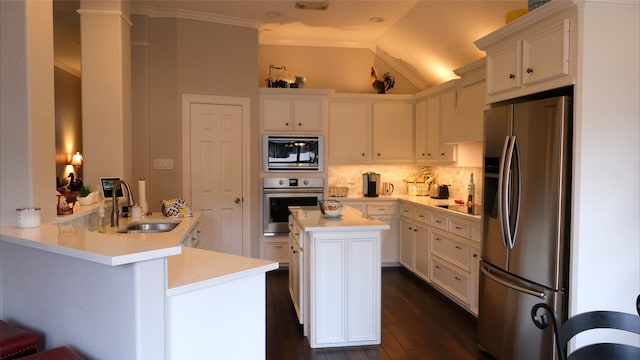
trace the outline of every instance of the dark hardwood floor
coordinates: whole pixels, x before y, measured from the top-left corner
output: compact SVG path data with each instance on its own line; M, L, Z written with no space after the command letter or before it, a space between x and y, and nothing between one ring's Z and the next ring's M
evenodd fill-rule
M345 359L352 360L368 359L419 360L427 359L440 360L488 360L492 358L478 350L476 339L476 319L431 287L403 268L382 268L382 344L377 346L364 346L318 349L311 349L308 342L302 333L302 326L298 324L293 306L288 293L288 270L278 270L267 273L267 312L266 316L267 328L267 360Z

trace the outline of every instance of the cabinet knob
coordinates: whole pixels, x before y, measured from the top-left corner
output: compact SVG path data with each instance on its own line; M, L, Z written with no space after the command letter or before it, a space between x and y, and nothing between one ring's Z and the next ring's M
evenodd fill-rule
M298 123L298 126L302 126L302 123Z
M423 153L420 155L424 157L425 155L425 153Z
M241 199L237 197L234 199L234 203L239 204L241 201Z
M417 232L418 230L419 229L414 229L414 232Z
M479 255L475 253L471 256L474 258L477 258L478 256Z
M445 153L443 152L439 155L444 156L445 156Z
M531 74L533 71L533 69L531 68L527 68L526 72L529 74Z
M457 276L454 277L456 281L457 279L458 281L463 280L459 277Z
M462 249L462 247L458 245L456 245L455 248L458 249Z
M287 122L285 122L285 126L289 126L289 123Z
M381 155L381 153L378 153L377 156L380 157Z
M361 154L363 157L367 155L364 153Z
M515 78L515 74L511 73L509 75L509 79L514 79Z

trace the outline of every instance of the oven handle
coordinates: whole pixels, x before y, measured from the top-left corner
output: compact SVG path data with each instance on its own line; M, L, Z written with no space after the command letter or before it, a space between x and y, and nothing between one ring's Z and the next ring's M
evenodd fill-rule
M278 189L266 188L262 190L264 194L285 194L298 193L319 194L323 194L323 190L321 189L298 188L290 189L292 188L282 189Z

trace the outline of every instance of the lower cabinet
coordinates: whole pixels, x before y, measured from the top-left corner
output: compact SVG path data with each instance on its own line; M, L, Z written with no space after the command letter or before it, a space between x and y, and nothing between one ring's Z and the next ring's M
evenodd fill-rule
M401 265L429 283L466 309L477 315L477 307L479 274L480 244L479 233L480 221L476 218L450 213L446 210L438 209L425 205L412 204L404 201L400 204L400 227L399 236L400 248L399 261Z
M310 347L321 347L342 346L346 344L375 344L380 342L381 307L380 300L380 231L374 233L370 232L354 233L307 233L303 252L309 261L305 267L309 281L305 286L305 296L308 296L308 313L305 317L305 334L309 334Z
M289 292L300 324L303 324L303 309L302 305L304 302L302 287L302 282L304 278L304 258L299 240L299 235L294 235L294 232L290 232L289 237Z
M273 237L267 237L263 238L263 258L268 260L277 261L281 266L286 265L289 261L289 251L288 240L286 236L277 236Z

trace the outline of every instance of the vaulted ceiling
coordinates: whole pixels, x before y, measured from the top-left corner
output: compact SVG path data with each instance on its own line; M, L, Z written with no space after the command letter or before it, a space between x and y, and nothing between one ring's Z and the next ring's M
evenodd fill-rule
M329 5L325 10L303 10L296 7L297 1L246 0L131 0L131 8L133 13L164 14L179 14L193 17L202 16L207 20L258 28L260 44L279 45L369 48L385 57L399 72L412 79L418 88L448 80L453 70L481 58L484 54L474 46L473 41L505 25L506 14L514 10L527 8L527 0L500 0L494 1L472 0L319 0L299 1L311 5ZM60 3L70 9L78 1L54 0L59 10Z

